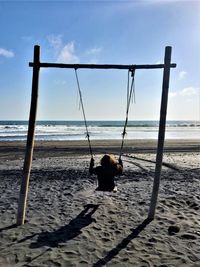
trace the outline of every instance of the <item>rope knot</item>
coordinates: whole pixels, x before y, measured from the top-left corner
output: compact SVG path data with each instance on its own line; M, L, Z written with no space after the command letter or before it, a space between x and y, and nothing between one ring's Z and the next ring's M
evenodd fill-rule
M88 134L87 132L85 137L89 139L90 136L89 133Z
M135 71L135 69L130 69L131 75L131 77L134 77Z
M126 130L124 130L122 134L123 138L127 133Z

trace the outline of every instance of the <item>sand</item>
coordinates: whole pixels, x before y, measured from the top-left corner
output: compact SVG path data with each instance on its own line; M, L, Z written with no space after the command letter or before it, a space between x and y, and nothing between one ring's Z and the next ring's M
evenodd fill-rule
M34 153L27 206L26 221L24 225L16 227L16 217L20 184L22 173L25 144L21 142L0 142L0 148L0 253L0 266L4 267L35 266L33 267L86 266L96 267L103 266L155 266L159 267L172 266L188 266L195 267L200 266L200 173L199 140L170 141L166 142L159 197L155 219L150 222L146 220L148 212L153 182L156 155L155 150L156 144L153 140L126 141L123 158L124 166L124 174L116 179L119 191L115 193L95 192L96 182L95 177L88 175L88 169L90 158L86 142L38 142ZM96 165L104 153L112 153L116 155L119 150L119 141L93 141Z

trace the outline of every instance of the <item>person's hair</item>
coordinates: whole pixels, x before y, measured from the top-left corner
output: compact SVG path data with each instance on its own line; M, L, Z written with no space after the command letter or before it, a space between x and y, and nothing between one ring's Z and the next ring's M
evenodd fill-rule
M111 166L117 164L117 162L115 158L113 157L115 156L109 155L104 155L101 160L100 162L102 166Z

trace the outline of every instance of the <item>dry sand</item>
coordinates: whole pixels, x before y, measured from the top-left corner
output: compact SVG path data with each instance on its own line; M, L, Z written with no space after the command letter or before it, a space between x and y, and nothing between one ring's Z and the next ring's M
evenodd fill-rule
M88 174L88 167L90 159L86 142L40 142L36 144L30 182L27 210L27 221L23 226L15 227L20 182L22 171L25 144L18 142L0 143L0 218L0 266L4 267L35 266L33 267L86 266L96 267L105 266L145 266L169 267L174 266L200 267L200 168L199 141L184 140L166 142L166 145L160 190L156 216L154 220L150 222L146 221L150 200L154 174L155 162L155 141L127 141L123 156L124 168L124 174L117 178L119 193L111 193L95 192L96 180ZM100 141L93 143L96 165L104 152L117 154L120 144L116 141Z

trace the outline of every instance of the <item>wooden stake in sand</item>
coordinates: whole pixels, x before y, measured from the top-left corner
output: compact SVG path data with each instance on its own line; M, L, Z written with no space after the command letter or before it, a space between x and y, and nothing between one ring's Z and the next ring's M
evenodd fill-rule
M33 69L32 88L31 104L29 120L28 133L27 140L25 157L23 171L23 175L21 183L21 187L20 192L18 208L17 221L17 225L21 225L24 224L25 219L26 203L28 192L29 180L32 162L32 158L33 152L34 142L35 126L37 109L38 91L39 82L40 58L40 47L38 46L34 46L34 65Z
M168 93L169 85L171 57L171 52L172 48L171 47L167 47L165 48L164 69L163 74L162 95L161 102L160 115L159 130L158 141L157 150L156 163L154 180L150 207L148 217L149 219L153 219L155 215L155 211L157 202L158 194L159 189L161 172L162 168L163 152L165 135L166 117L167 111Z

